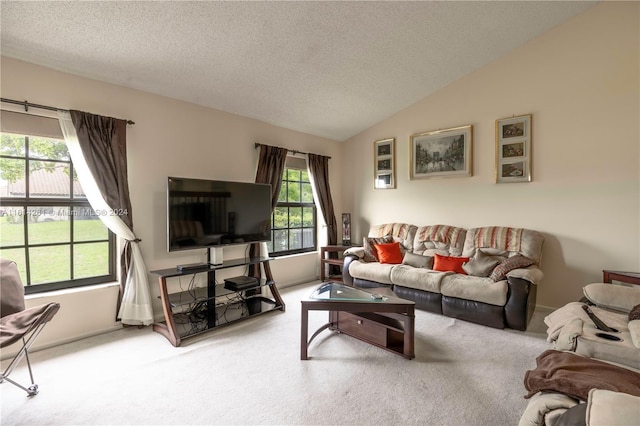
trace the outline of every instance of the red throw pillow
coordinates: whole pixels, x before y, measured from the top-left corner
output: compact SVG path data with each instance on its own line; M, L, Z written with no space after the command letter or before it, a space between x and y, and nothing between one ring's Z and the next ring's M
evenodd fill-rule
M471 259L468 257L460 257L446 256L440 255L436 253L434 256L434 263L433 270L444 272L451 271L462 274L467 275L462 266L464 263L469 261Z
M376 244L374 245L377 255L379 263L386 264L401 264L403 260L403 256L401 251L399 242L392 243L388 243Z

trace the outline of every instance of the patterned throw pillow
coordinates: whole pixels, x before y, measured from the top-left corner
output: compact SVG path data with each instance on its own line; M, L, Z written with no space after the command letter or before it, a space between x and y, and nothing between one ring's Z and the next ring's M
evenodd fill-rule
M390 243L393 242L393 237L389 236L382 237L378 237L374 238L370 237L364 237L363 240L364 255L363 260L365 262L377 262L378 260L377 253L374 246L376 244Z
M495 282L500 281L506 277L507 273L515 269L527 267L534 264L536 262L531 259L520 254L517 254L513 256L508 258L502 262L497 266L495 268L489 277Z
M640 320L640 304L639 304L635 306L634 306L632 310L630 311L629 316L629 321L638 320Z

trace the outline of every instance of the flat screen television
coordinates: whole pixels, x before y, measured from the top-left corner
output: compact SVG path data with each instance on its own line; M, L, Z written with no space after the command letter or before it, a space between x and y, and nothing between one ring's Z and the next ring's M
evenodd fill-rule
M271 185L242 182L222 181L175 177L168 177L167 188L167 243L169 252L182 250L217 247L266 241L271 240Z

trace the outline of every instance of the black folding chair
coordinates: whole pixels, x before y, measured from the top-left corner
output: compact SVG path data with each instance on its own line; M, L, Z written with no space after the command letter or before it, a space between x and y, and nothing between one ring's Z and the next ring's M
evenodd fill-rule
M6 381L26 391L29 396L35 396L38 392L38 385L34 383L33 375L29 358L29 350L44 327L55 315L60 307L60 303L49 303L26 309L24 301L24 287L20 278L15 262L0 258L0 350L21 341L22 346L9 365L0 377L0 383ZM25 387L8 377L23 358L26 360L32 385Z

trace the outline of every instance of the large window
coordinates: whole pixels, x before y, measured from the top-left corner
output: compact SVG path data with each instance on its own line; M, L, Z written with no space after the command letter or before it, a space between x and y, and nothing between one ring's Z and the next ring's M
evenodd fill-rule
M2 133L0 147L0 257L16 261L27 294L99 283L115 280L115 238L93 211L75 175L65 142L61 140L15 134Z
M272 217L272 238L269 244L269 254L275 256L316 251L317 220L316 207L314 203L312 189L305 162L295 162L296 158L289 157L283 175L283 180L277 204Z

